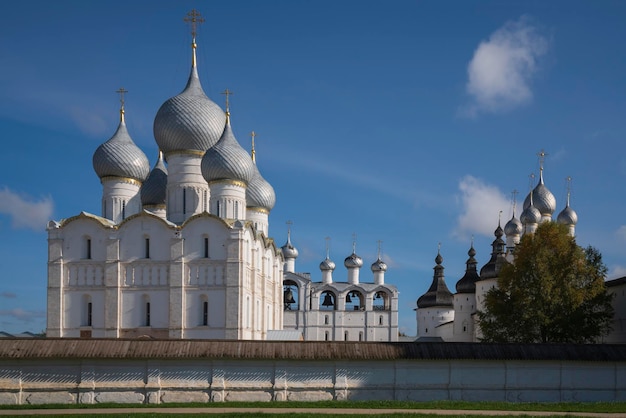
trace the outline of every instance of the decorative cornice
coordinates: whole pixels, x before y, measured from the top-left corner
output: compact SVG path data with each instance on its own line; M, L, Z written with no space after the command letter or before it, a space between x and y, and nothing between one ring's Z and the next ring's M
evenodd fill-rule
M114 181L126 183L134 185L141 188L142 182L136 179L127 177L107 176L103 176L101 179L101 184L103 184L106 182L110 181Z
M231 179L217 179L219 180L214 180L208 183L209 185L210 186L216 184L224 184L236 186L244 188L247 188L247 184L244 182L239 180Z

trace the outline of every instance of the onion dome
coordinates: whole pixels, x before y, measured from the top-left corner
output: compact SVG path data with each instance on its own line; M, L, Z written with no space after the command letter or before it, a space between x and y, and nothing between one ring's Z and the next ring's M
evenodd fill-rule
M569 225L576 225L578 221L578 218L576 213L568 204L559 214L557 218L557 222L560 224Z
M433 280L430 287L427 292L418 298L417 303L417 308L425 308L437 306L446 306L453 307L453 295L449 290L445 282L442 263L443 259L438 251L437 257L435 259L436 265L434 268Z
M319 267L321 271L333 271L335 268L336 267L334 262L327 256L322 262L321 262Z
M477 270L477 262L475 258L476 252L472 244L468 252L469 257L466 263L466 270L464 275L456 284L456 289L457 293L475 293L476 288L475 283L480 280Z
M226 127L219 141L211 148L206 151L201 163L201 168L203 176L208 183L219 180L237 180L243 182L247 185L251 180L254 174L254 164L249 155L238 143L232 131L228 112L227 111Z
M512 236L521 235L523 230L523 226L521 221L515 217L515 213L513 213L513 215L511 219L506 223L504 228L504 232L506 236Z
M246 190L246 205L250 208L257 207L265 209L269 211L274 207L276 200L276 196L273 188L261 175L255 163L254 166L254 173L250 181Z
M166 155L173 151L195 151L203 153L217 143L223 132L226 117L222 109L207 97L202 88L198 75L196 64L195 38L192 47L192 66L189 78L186 86L180 94L169 99L162 104L155 117L153 128L155 139L159 147Z
M167 169L165 166L163 158L163 153L159 150L159 155L155 165L148 177L143 183L140 190L141 200L142 206L158 205L162 205L166 204Z
M480 269L480 279L482 280L494 278L497 278L503 265L507 262L505 258L505 243L502 239L503 231L499 224L494 233L496 238L492 243L492 251L490 260Z
M112 137L97 148L93 156L93 166L96 173L100 179L110 176L116 177L129 178L142 182L145 180L148 175L150 168L149 162L145 154L135 145L128 132L125 124L124 115L124 109L122 105L120 112L120 122L116 131Z
M285 259L294 258L294 259L298 257L299 253L297 249L293 246L290 240L290 230L288 230L288 236L286 244L281 247L281 250Z
M371 270L372 272L383 271L383 272L387 270L387 265L379 257L371 266Z
M522 215L521 213L520 220L523 225L534 224L539 224L541 221L541 214L539 210L535 207L531 198L531 204L523 210Z
M347 257L344 261L344 266L349 269L362 267L363 263L362 258L357 255L353 249L353 253Z
M539 182L532 192L528 194L523 204L524 209L530 206L531 198L532 193L532 201L534 205L539 211L542 216L550 216L556 211L556 200L554 196L544 184L543 175L543 170L541 170Z

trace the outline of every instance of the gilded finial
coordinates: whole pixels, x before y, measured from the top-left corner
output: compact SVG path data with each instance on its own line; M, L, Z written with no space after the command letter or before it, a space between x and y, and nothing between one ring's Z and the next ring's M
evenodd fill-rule
M227 120L229 120L230 113L229 108L229 96L233 94L233 92L228 89L225 89L224 92L220 93L226 96L225 103Z
M543 183L543 170L544 166L545 158L548 154L542 149L537 155L539 157L540 171L540 183Z
M286 223L288 227L288 241L290 242L291 225L293 225L293 222L291 220L287 220L289 221L286 221Z
M196 38L198 25L199 25L205 22L205 19L202 18L200 13L196 10L192 9L183 20L191 26L192 42L192 66L195 67L196 65Z
M256 135L255 131L252 131L250 135L251 135L251 153L252 161L255 162L256 162L255 155L256 155L255 146L255 139Z
M125 112L124 107L125 103L124 94L129 92L127 90L122 87L116 91L120 96L120 101L121 105L120 110L120 122L124 122L124 116Z
M353 240L353 254L356 254L356 244L357 234L355 233L352 234Z
M327 236L326 238L325 236L326 246L326 258L329 259L329 255L330 243L331 238Z
M515 217L516 205L516 197L519 192L515 189L511 192L512 196L513 217Z
M573 177L570 176L566 177L567 186L567 195L566 206L570 207L570 203L571 185L572 178Z
M440 254L441 244L441 242L438 242L438 256Z
M381 259L382 245L382 240L377 240L378 248L378 252L377 257L379 261Z

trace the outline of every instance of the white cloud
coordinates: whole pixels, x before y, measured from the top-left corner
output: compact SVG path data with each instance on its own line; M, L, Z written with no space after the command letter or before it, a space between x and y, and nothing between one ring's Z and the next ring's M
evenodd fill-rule
M7 187L3 187L0 191L0 214L5 214L11 217L13 227L17 229L22 228L29 228L38 231L43 231L47 222L51 219L53 211L53 203L51 197L46 197L36 201L27 196L20 195L12 191Z
M478 234L488 236L492 236L497 224L499 213L502 210L504 214L510 208L511 204L504 194L496 187L487 184L473 176L467 175L459 182L460 197L460 201L462 208L462 213L457 219L457 223L454 235L465 240L470 234Z
M481 112L498 112L507 110L526 103L532 100L533 95L530 84L538 69L538 59L547 53L549 42L532 23L528 17L523 16L517 21L507 22L504 26L494 32L489 39L480 43L475 51L472 59L468 65L468 81L465 89L471 97L471 103L461 111L467 116L474 116Z

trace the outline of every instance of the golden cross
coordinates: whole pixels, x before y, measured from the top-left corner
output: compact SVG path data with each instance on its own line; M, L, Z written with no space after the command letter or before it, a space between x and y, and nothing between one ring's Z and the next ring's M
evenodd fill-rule
M183 20L185 22L190 24L192 31L192 36L194 41L197 33L197 26L205 22L205 19L202 18L200 13L195 9L192 9Z
M124 94L129 92L122 87L115 92L120 94L120 98L121 108L124 109L125 100L124 99Z
M233 92L227 89L225 89L225 91L220 94L222 94L226 96L226 112L229 112L229 96L233 94Z
M545 158L548 154L542 149L537 155L539 158L540 168L541 172L543 170L543 166L545 159Z
M256 135L255 131L252 131L250 135L251 135L252 148L251 149L251 154L253 162L255 162L255 156L256 152L255 151L255 139Z

